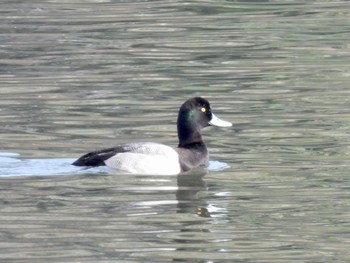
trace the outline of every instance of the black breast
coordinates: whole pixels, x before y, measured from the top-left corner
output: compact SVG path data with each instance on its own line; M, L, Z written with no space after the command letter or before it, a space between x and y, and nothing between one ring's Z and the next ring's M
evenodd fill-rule
M176 149L179 155L179 158L182 172L183 171L187 171L200 166L208 164L209 156L207 148L204 142L198 142L196 143L192 143Z

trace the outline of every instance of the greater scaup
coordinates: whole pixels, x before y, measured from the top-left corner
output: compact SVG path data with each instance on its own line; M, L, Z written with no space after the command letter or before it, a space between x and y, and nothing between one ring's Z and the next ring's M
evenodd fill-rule
M84 155L74 162L73 165L78 166L100 166L104 165L124 172L140 174L165 174L163 175L178 174L203 165L207 165L209 156L206 145L203 141L200 131L203 128L208 126L229 127L233 125L229 122L223 121L216 117L212 112L209 102L201 97L196 97L186 101L179 109L177 124L177 128L179 144L176 149L162 144L150 142L138 143L132 143L88 153Z

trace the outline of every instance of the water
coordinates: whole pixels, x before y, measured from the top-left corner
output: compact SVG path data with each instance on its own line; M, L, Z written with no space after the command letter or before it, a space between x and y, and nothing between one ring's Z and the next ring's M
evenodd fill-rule
M350 124L349 90L350 20L348 1L290 1L87 1L43 1L39 4L22 1L3 1L1 6L0 47L0 148L0 238L1 262L314 262L349 262L350 218L349 188ZM227 129L208 128L203 133L211 154L209 169L190 172L185 176L149 176L117 174L105 168L85 169L69 166L73 160L88 151L132 141L155 141L175 146L177 142L175 127L177 110L181 103L192 96L202 96L209 99L217 116L234 123L234 127Z

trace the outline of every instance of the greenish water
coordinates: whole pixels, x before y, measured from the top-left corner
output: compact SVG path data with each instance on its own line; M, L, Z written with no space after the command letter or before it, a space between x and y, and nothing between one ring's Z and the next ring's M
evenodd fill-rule
M349 163L350 149L350 63L350 5L348 1L292 1L43 1L39 4L26 1L3 1L0 10L0 234L0 262L309 262L349 262L350 193ZM74 159L91 150L134 141L154 141L176 146L176 114L182 102L193 96L202 96L209 99L216 115L234 123L234 127L227 129L208 128L202 132L211 153L209 169L182 176L148 176L115 174L107 169L80 169L69 165Z

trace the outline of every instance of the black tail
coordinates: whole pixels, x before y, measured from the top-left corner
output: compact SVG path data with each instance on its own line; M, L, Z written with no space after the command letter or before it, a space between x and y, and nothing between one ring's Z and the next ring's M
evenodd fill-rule
M110 149L106 149L92 152L86 154L82 156L74 162L73 161L72 165L79 166L104 166L105 162L104 161L110 158L115 155L118 151L117 152L117 148L108 148Z

